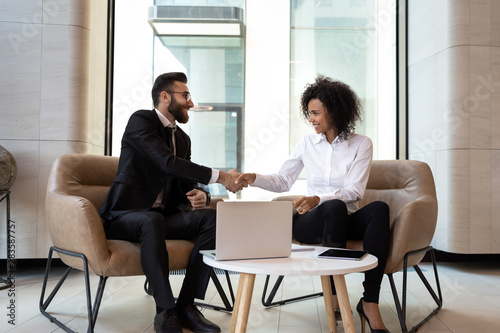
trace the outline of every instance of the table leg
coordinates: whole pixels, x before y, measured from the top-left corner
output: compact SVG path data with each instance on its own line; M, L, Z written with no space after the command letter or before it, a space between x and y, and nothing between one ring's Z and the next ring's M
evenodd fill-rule
M338 300L339 302L344 330L347 333L354 333L355 329L349 299L346 284L344 275L334 275L333 278L337 295Z
M242 333L246 332L246 330L251 302L255 279L255 274L251 274L241 273L240 276L236 298L231 319L230 330L231 333Z
M321 276L321 280L323 292L325 307L329 332L332 333L336 333L337 329L336 321L333 304L332 296L332 292L330 280L329 276Z
M236 325L236 322L240 308L240 304L243 287L245 283L244 284L244 279L246 279L246 277L244 274L240 274L236 296L234 304L231 318L230 331L232 333L234 333Z

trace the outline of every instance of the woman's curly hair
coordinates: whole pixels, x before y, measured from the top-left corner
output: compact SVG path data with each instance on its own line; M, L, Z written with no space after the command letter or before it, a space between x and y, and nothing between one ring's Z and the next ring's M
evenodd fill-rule
M311 99L319 99L324 106L327 112L327 116L334 128L338 131L338 135L341 140L345 140L354 132L357 121L361 121L361 114L362 110L361 103L356 93L345 83L323 76L318 76L314 83L307 85L301 97L301 104L300 108L303 117L307 120L311 117L308 105Z

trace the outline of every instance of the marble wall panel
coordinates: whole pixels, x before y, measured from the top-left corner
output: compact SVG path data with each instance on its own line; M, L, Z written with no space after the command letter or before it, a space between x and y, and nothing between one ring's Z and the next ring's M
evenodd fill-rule
M470 45L490 45L491 41L491 8L490 4L492 0L470 0ZM497 1L498 0L493 0L493 2Z
M47 231L39 231L37 237L37 244L36 251L30 256L33 258L47 258L48 256L49 250L52 245L53 245L50 235Z
M103 146L91 145L89 145L89 152L90 154L103 155L105 154L105 151Z
M500 150L491 150L491 199L492 203L491 210L491 237L492 241L491 250L492 253L500 253L500 186Z
M461 47L455 47L445 51L448 55L448 77L449 83L446 104L446 117L448 137L449 140L448 145L448 149L461 149L468 148L470 143L470 130L469 125L470 113L468 107L468 100L470 96L470 47L465 46Z
M492 149L500 149L500 47L490 47L491 53L491 72L488 76L488 88L491 94L491 145Z
M491 173L491 150L486 150L472 149L470 152L470 208L470 253L491 253L492 247L491 227L492 225L492 200L491 196L492 192Z
M470 117L469 121L470 137L470 148L475 149L491 149L491 93L489 88L488 77L491 71L491 59L489 47L484 47L470 46L470 94L466 98L466 103Z
M101 45L105 50L107 42L107 32L108 24L107 20L108 14L108 4L104 1L93 1L92 5L89 9L90 13L89 17L90 29L93 36ZM78 0L86 5L90 1L84 0Z
M16 223L19 234L16 243L16 258L45 258L51 242L45 221L45 196L49 170L56 156L65 153L104 153L103 129L104 125L106 74L107 2L95 0L20 0L16 1L0 1L0 108L2 115L0 123L0 143L12 152L18 164L18 175L11 198L11 217ZM5 242L0 239L0 256L5 256ZM0 219L5 218L5 214L0 208Z
M491 31L490 35L491 39L491 46L496 46L496 47L500 46L500 1L497 1L493 0L490 4L490 22L491 26L490 27Z
M470 28L471 24L470 11L470 0L447 0L448 4L448 12L447 10L449 26L448 27L448 37L447 41L448 43L447 47L450 47L470 44Z
M449 151L447 168L448 176L447 181L449 190L448 195L449 205L448 214L445 221L448 225L447 228L448 246L445 250L450 252L463 253L469 253L470 247L471 228L470 223L471 210L470 203L470 195L471 181L470 177L471 171L470 154L470 150L453 150Z
M90 29L91 16L90 14L93 1L83 0L45 0L43 3L43 23L46 24L72 26L76 26ZM99 1L105 4L107 2Z
M90 35L88 30L82 28L70 26L54 26L49 25L44 26L42 51L44 55L42 62L42 95L40 113L40 139L45 140L64 140L87 141L88 134L89 101L91 93L89 89L89 41Z
M500 253L500 188L499 184L500 154L500 50L500 1L496 0L429 0L410 3L409 28L416 30L409 33L410 54L409 95L409 130L410 156L426 161L426 156L415 154L415 132L420 134L420 142L435 142L435 176L439 207L438 224L433 242L437 248L450 252L463 253ZM423 123L416 120L422 101L423 95L429 96L428 92L422 93L427 85L435 87L435 118L426 119ZM414 61L418 59L419 66L431 58L435 59L435 75L427 73L427 78L417 72ZM421 130L425 125L435 130L444 129L443 141L436 141L428 131ZM416 45L431 45L433 40L435 53L427 54L425 50L416 49ZM436 12L427 20L419 19L432 9ZM429 35L429 25L435 26L435 35ZM422 38L426 33L430 40L423 43Z
M448 103L450 91L449 72L450 74L449 61L450 54L449 50L439 51L435 56L435 97L436 103L434 127L436 150L440 151L444 149L448 149L451 138L449 129L450 123L448 108Z
M93 17L92 21L94 30L91 30L90 68L90 91L92 91L92 98L89 103L92 116L92 122L88 124L90 131L88 135L88 140L94 145L104 148L105 138L105 122L106 96L107 84L106 80L107 72L107 63L102 59L106 59L107 51L107 34L106 15L107 11L101 6L96 6L92 13L97 12Z
M33 140L39 138L40 84L41 46L41 25L33 25L34 29L29 35L24 33L27 23L0 22L0 108L1 112L0 131L0 139L14 139Z
M34 23L38 24L42 22L42 9L41 2L37 1L29 0L18 0L16 1L0 1L0 21L15 22Z

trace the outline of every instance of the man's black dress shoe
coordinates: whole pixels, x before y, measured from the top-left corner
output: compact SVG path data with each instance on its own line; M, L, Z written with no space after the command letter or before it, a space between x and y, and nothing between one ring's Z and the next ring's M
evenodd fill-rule
M165 310L160 313L155 315L154 322L154 328L156 332L161 333L184 333L178 319L174 313L174 311L170 311Z
M203 315L198 309L195 305L191 304L183 308L177 308L177 316L181 325L195 333L217 333L221 332L220 327L206 319Z

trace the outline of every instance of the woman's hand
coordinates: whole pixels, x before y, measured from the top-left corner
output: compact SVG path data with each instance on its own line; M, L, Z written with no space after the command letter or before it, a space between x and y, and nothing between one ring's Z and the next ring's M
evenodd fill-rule
M254 173L241 173L237 179L236 178L235 183L241 185L241 186L246 188L247 187L254 182L256 178L256 174Z
M309 196L307 197L302 197L293 201L292 204L299 214L302 215L306 213L316 207L320 202L320 198L317 196Z
M190 191L185 194L190 202L193 209L194 210L204 209L206 204L206 193L202 191L197 189L194 189Z

